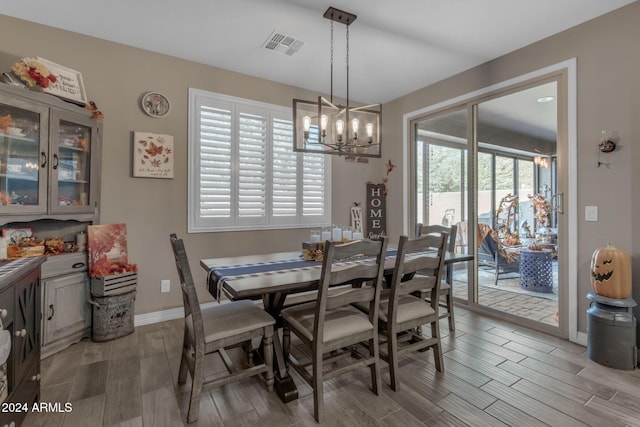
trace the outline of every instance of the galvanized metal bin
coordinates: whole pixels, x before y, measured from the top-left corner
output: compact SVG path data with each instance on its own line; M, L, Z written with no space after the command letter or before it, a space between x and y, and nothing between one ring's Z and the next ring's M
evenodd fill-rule
M92 339L98 342L107 341L130 334L134 331L134 304L136 291L132 291L124 294L100 297L94 295L92 300L93 310L93 322Z
M591 292L586 297L593 302L587 311L588 357L595 362L617 369L631 370L637 366L636 330L636 321L632 310L636 303L630 298L623 300L604 297Z

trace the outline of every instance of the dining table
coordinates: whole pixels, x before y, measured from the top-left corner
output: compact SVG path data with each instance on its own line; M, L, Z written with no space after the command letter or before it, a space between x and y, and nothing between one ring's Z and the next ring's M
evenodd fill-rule
M219 303L222 298L222 294L232 301L245 299L262 300L264 309L276 319L276 328L282 328L281 312L285 306L286 300L317 290L322 268L322 262L302 259L300 251L201 259L200 264L207 272L207 290ZM282 401L286 403L298 398L298 391L287 369L279 334L275 333L273 341L274 354L275 390ZM392 275L395 263L395 248L388 248L385 260L384 274L388 278ZM446 252L444 264L449 264L473 260L474 255Z

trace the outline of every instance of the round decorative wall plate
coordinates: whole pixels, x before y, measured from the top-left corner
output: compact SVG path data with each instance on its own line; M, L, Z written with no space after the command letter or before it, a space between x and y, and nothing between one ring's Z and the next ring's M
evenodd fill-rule
M170 103L168 99L163 95L157 92L147 92L142 95L141 100L141 107L144 112L148 115L155 118L159 118L168 115L170 108Z

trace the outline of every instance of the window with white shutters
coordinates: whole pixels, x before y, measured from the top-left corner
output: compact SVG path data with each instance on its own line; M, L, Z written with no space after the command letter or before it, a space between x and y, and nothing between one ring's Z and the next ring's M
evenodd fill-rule
M328 225L330 221L330 159L321 154L293 152L292 109L193 89L189 90L189 232L307 227Z

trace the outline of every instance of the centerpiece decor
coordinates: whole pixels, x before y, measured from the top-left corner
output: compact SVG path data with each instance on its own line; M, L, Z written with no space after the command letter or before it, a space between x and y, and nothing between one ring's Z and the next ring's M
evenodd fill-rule
M57 79L42 62L34 58L29 58L27 57L20 60L13 64L11 71L25 83L29 87L35 87L48 88L51 84L56 82Z

